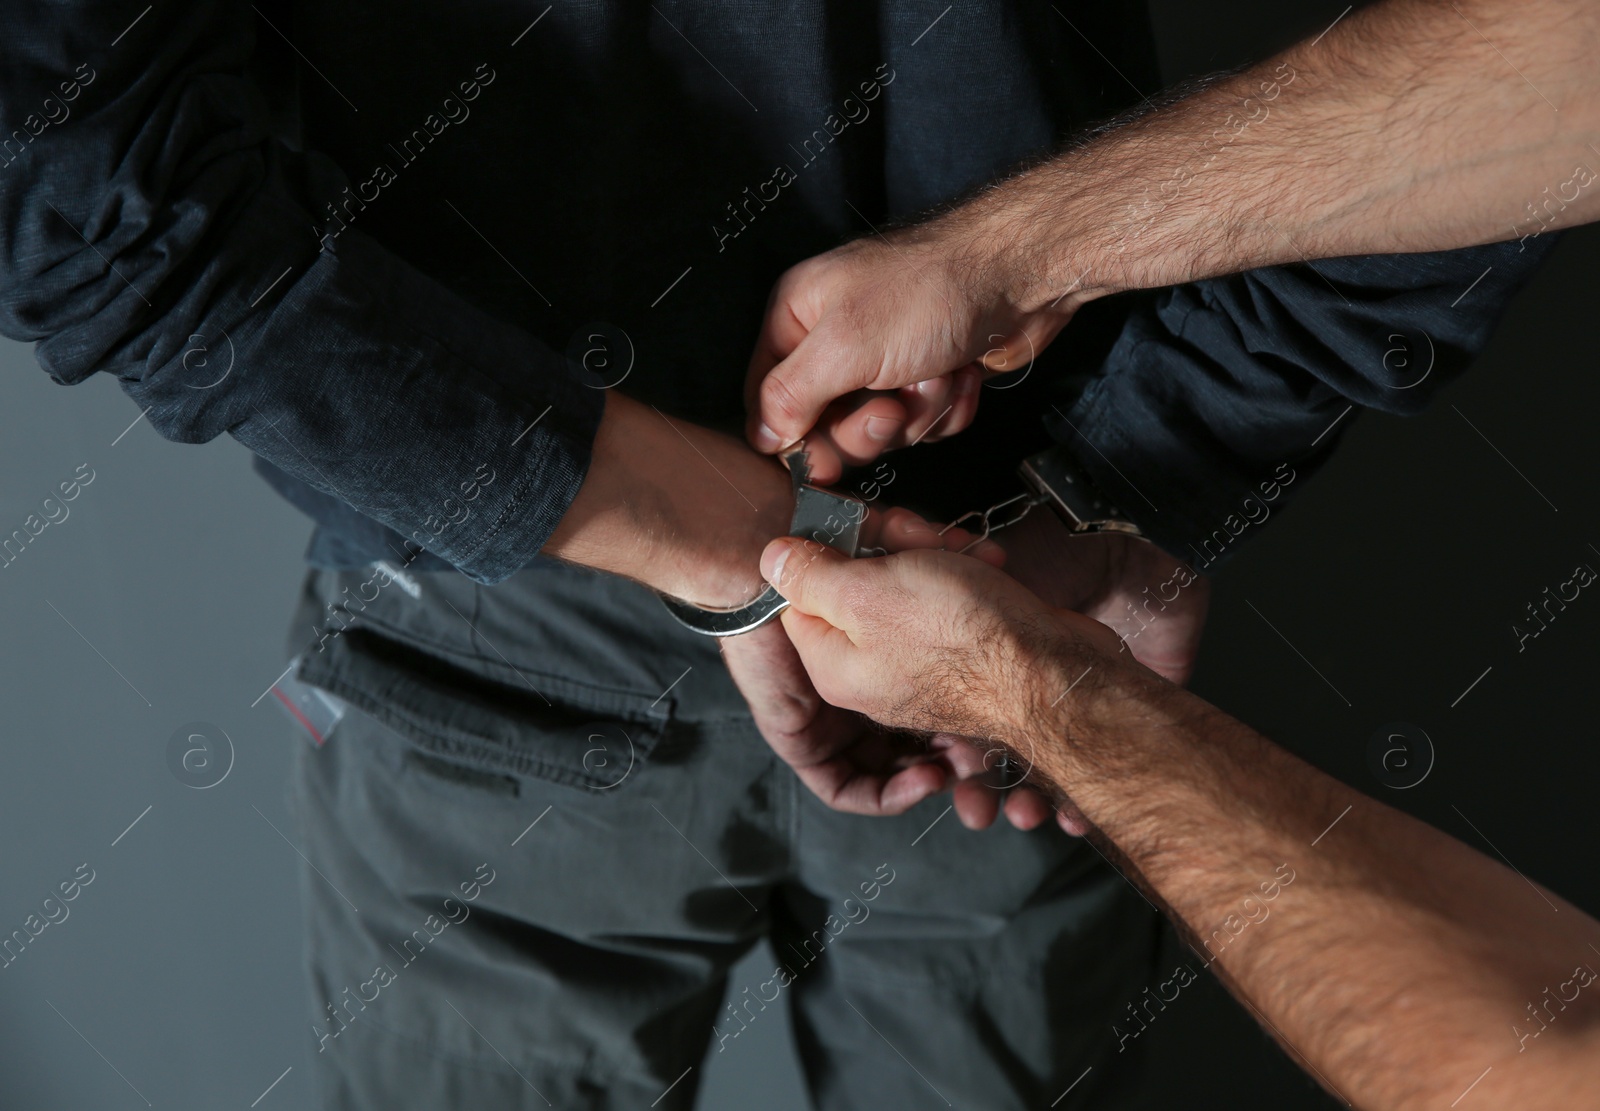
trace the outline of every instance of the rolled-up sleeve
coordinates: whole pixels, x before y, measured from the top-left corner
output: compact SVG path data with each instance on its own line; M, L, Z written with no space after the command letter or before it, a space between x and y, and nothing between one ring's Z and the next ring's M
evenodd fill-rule
M1293 498L1362 408L1407 415L1421 411L1439 387L1461 373L1484 348L1505 307L1554 243L1548 236L1524 243L1512 242L1431 254L1370 256L1264 269L1168 289L1135 310L1105 363L1069 407L1063 403L1045 417L1052 436L1071 445L1080 462L1148 536L1174 554L1207 566L1235 553L1253 516L1272 512Z
M605 394L584 384L579 369L526 333L479 310L352 228L332 237L326 208L346 183L329 159L292 150L271 134L265 100L247 76L256 33L251 6L219 3L137 13L114 4L18 5L1 18L0 102L10 141L0 145L0 331L33 342L41 365L60 383L77 383L98 372L112 372L163 437L199 443L228 432L276 467L422 545L479 581L495 582L526 564L546 541L583 481Z

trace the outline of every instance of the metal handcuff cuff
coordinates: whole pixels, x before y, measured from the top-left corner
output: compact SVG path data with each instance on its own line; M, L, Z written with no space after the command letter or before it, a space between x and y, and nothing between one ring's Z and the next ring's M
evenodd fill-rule
M1037 506L1048 505L1073 536L1115 533L1146 540L1137 526L1120 514L1061 444L1025 459L1017 471L1025 490L982 511L967 512L940 530L940 534L976 519L982 531L962 552L966 551L999 530L1018 523ZM869 507L859 498L810 484L808 455L802 442L783 456L793 483L795 505L789 536L818 541L852 558L886 555L882 548L860 548L860 531ZM659 595L671 615L691 631L722 638L752 631L779 616L790 603L771 586L746 605L728 609L705 608L664 594Z

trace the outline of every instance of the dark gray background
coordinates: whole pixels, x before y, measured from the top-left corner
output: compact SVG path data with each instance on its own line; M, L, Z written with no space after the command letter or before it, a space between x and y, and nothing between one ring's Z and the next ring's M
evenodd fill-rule
M0 1106L24 1108L247 1108L288 1067L260 1108L305 1106L309 1011L300 989L297 864L284 798L291 735L270 699L251 707L284 667L281 644L309 526L249 472L247 452L229 440L198 448L165 444L142 421L113 445L138 413L108 379L67 390L51 386L24 345L0 343L0 535L16 527L83 462L97 478L0 578L0 625L6 644L0 687L7 760L0 782L0 935L13 930L84 861L96 880L0 979ZM1515 307L1479 366L1420 419L1352 418L1342 453L1219 577L1198 690L1332 773L1493 853L1590 910L1600 908L1600 871L1592 861L1591 793L1600 768L1585 690L1595 671L1600 602L1583 595L1520 654L1510 625L1580 562L1599 562L1592 427L1597 406L1594 311L1600 231L1571 233ZM1209 980L1161 1015L1148 1032L1164 1087L1184 1106L1332 1107ZM1344 4L1152 0L1169 78L1242 62L1330 23ZM701 1107L803 1108L783 1015L774 1011L708 1062ZM196 719L221 725L237 750L232 774L210 791L183 787L166 771L165 746L174 729ZM1438 752L1433 773L1412 790L1387 789L1367 770L1366 743L1377 727L1401 719L1426 729ZM759 952L734 984L766 975L772 962ZM1528 914L1550 913L1530 891Z

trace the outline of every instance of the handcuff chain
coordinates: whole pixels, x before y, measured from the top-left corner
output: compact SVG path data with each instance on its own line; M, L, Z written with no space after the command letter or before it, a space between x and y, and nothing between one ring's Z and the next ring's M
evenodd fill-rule
M951 529L960 526L972 517L982 521L982 532L977 538L960 550L963 555L990 537L993 533L1016 524L1026 517L1034 507L1044 504L1049 500L1045 495L1023 492L994 505L983 511L970 511L952 521L938 531L941 537ZM996 522L993 515L1020 502L1024 504L1008 518Z

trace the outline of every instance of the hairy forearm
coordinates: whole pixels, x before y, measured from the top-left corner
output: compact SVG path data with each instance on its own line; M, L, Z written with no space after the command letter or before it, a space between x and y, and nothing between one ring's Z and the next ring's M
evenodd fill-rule
M1476 1079L1484 1107L1537 1093L1541 1107L1594 1107L1600 1084L1590 1063L1600 1039L1600 980L1588 985L1600 965L1600 923L1453 838L1339 784L1193 696L1152 679L1085 675L1070 701L1047 705L1083 668L1076 661L1052 669L1035 693L1035 735L1015 739L1041 773L1065 790L1110 846L1184 926L1198 954L1324 1082L1360 1108L1446 1107Z
M1441 249L1519 238L1600 217L1600 5L1586 0L1388 0L1347 16L1317 40L1151 111L997 187L932 225L973 243L972 256L991 270L1023 310L1312 258Z
M575 499L543 550L547 555L638 580L656 589L707 606L730 606L747 601L763 589L758 556L768 539L787 532L792 509L791 487L780 465L730 437L663 414L615 392L610 395L595 441L590 469Z

